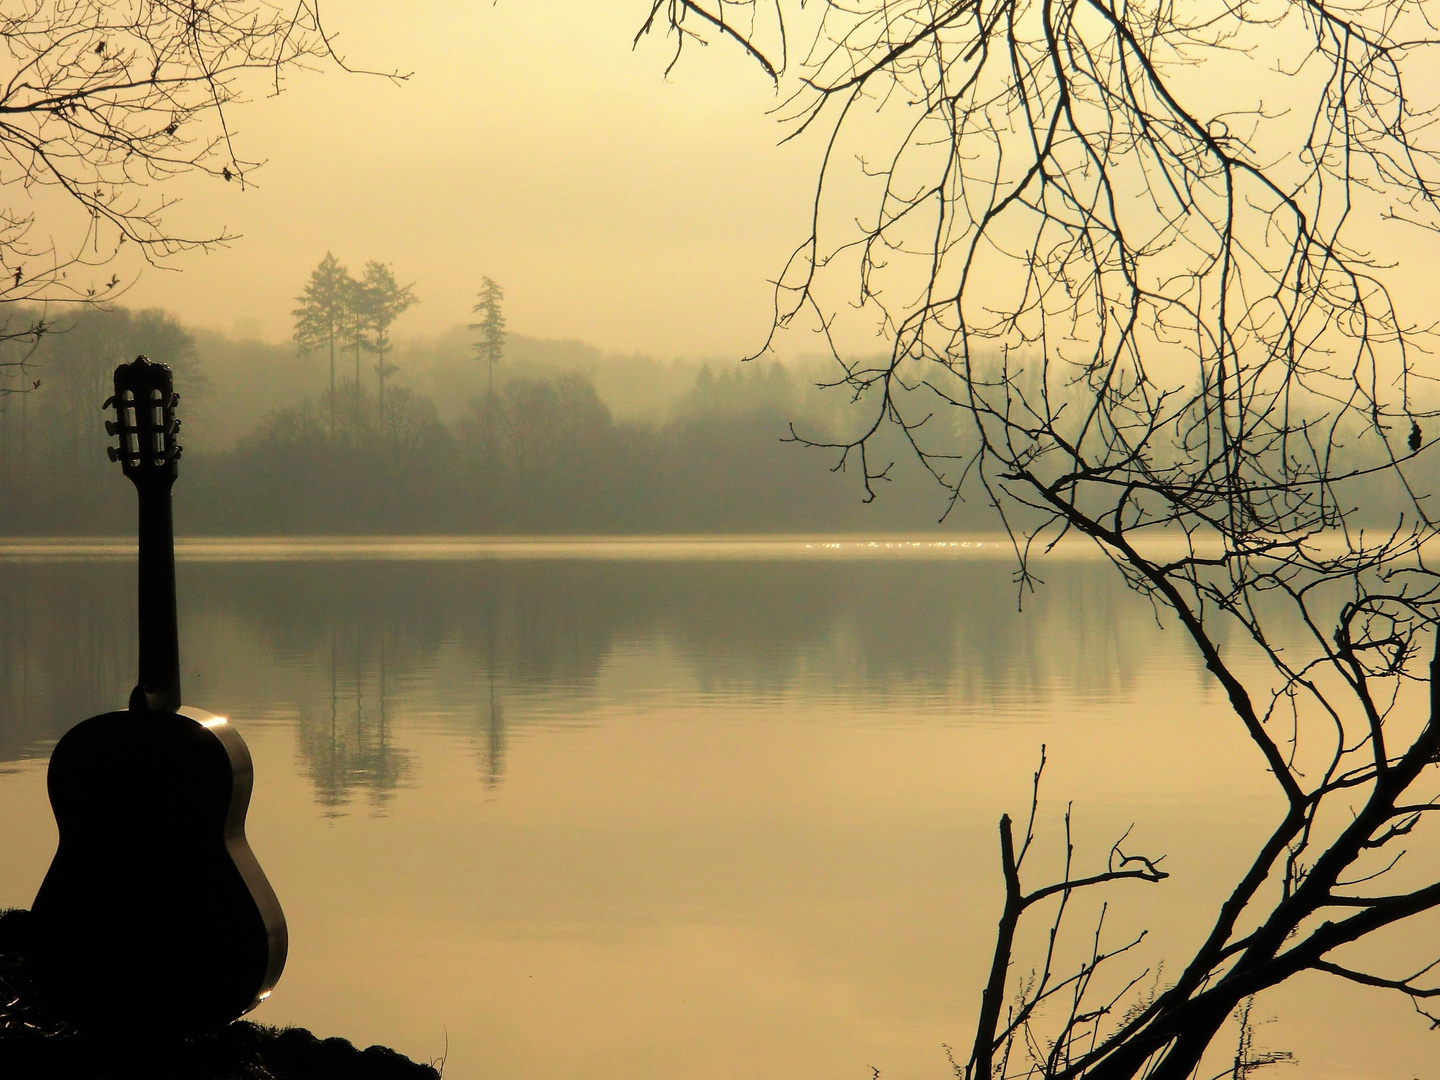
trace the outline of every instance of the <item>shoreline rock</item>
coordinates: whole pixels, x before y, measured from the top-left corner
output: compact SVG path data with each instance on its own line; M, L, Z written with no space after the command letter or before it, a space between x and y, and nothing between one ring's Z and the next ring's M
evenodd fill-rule
M189 1080L439 1080L440 1073L431 1065L415 1063L397 1052L378 1045L361 1050L342 1038L321 1039L302 1028L276 1028L241 1020L209 1034L181 1041L158 1042L139 1027L125 1045L88 1038L36 1004L25 966L29 937L29 912L23 909L0 910L0 1077L90 1080L131 1075Z

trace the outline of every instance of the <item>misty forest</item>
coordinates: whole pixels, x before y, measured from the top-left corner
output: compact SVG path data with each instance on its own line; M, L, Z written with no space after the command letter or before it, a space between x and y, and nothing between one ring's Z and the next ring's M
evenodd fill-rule
M828 440L839 434L844 404L816 388L828 373L818 357L793 363L660 360L643 356L610 356L580 342L537 339L462 324L399 342L360 321L318 334L298 285L297 343L273 344L189 328L170 313L111 305L58 314L38 344L10 342L17 361L0 375L28 393L0 396L0 450L9 534L114 534L127 519L128 503L96 434L114 365L144 351L173 366L184 404L185 490L177 506L179 528L191 534L659 533L935 529L948 503L914 468L896 473L882 518L823 456L796 446L791 430ZM975 525L988 519L962 510L947 519L952 526Z
M502 326L498 336L481 321L394 342L337 303L332 329L316 332L311 287L297 297L295 342L275 344L189 327L169 312L112 304L55 315L40 340L6 343L14 359L0 374L14 394L0 396L0 479L10 535L113 535L128 518L127 492L117 486L95 431L114 365L145 351L173 366L184 400L186 489L176 511L180 529L191 535L322 534L733 533L994 531L1001 525L982 492L955 500L904 453L904 439L890 432L880 442L889 470L872 496L811 442L834 443L855 427L854 408L829 388L833 375L820 355L748 363L608 355L581 342L529 338L503 330L503 301L492 303ZM1403 489L1379 487L1361 507L1366 520L1383 525L1403 499ZM1426 490L1436 463L1417 461L1411 482ZM950 445L974 453L965 429L951 418ZM328 253L307 284L312 287L337 262ZM371 262L397 290L388 267ZM10 317L42 321L22 310Z
M0 1075L94 1077L145 1054L155 1072L199 1078L954 1077L958 1080L1169 1080L1433 1075L1440 1031L1440 583L1435 566L1440 430L1440 4L1431 0L654 0L610 6L435 3L405 12L247 0L31 0L0 18L0 493Z

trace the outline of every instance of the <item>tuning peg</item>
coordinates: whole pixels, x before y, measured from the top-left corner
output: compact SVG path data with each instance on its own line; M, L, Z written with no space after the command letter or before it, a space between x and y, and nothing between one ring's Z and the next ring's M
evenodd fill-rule
M115 423L116 422L107 420L104 425L105 430L107 435L114 436L117 431Z
M120 456L118 448L113 446L107 446L107 453L111 462L118 461Z
M176 445L172 459L172 461L177 461L182 457L183 447Z
M170 403L170 407L173 408L179 403L180 399L178 392L172 393Z
M108 398L105 401L102 405L102 411L111 407L115 403L115 398L113 395Z
M175 433L179 431L183 422L177 418L172 421L170 429L171 433Z

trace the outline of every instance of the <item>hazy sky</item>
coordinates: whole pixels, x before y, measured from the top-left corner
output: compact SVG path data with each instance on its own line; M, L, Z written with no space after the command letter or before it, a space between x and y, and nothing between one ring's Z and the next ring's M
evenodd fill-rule
M339 49L354 66L414 72L405 84L330 70L292 76L278 99L258 80L252 102L231 111L242 156L267 160L247 188L197 177L169 186L186 200L168 221L201 232L224 227L243 235L227 250L177 258L178 272L145 271L124 302L169 308L189 322L282 341L291 335L290 312L311 268L330 249L357 274L369 258L391 263L400 282L414 282L421 303L396 324L400 336L467 323L483 275L504 285L511 331L536 337L579 338L611 351L725 359L755 350L769 325L772 279L804 232L820 147L816 139L779 146L786 129L771 112L780 100L762 72L733 46L691 47L667 79L672 40L659 36L630 47L650 0L556 0L552 2L432 0L397 10L377 0L332 0L323 8ZM1387 276L1414 321L1429 321L1437 266L1430 233L1378 220L1374 207L1356 238L1398 268ZM1247 100L1277 78L1272 58L1240 54L1208 58L1190 89L1206 94L1217 81ZM839 344L850 352L874 349L873 324L862 318ZM818 351L819 341L806 331L781 342L781 352ZM1415 72L1428 100L1437 92L1422 64ZM842 309L849 293L826 299Z
M532 336L580 338L610 350L670 356L739 356L764 337L773 277L805 226L805 189L815 162L812 147L777 147L782 129L768 112L778 101L763 73L727 47L691 48L667 82L668 45L656 39L632 51L631 40L650 5L644 0L468 3L461 0L432 0L403 9L375 0L330 0L323 11L351 64L414 72L405 85L332 71L291 77L282 96L258 99L232 112L243 155L267 160L248 190L211 181L176 185L186 200L170 221L243 233L230 249L176 259L180 273L146 271L124 302L167 307L192 323L288 339L294 297L327 249L357 273L370 258L391 263L400 282L414 282L421 303L395 326L400 335L465 323L484 274L505 286L511 330Z

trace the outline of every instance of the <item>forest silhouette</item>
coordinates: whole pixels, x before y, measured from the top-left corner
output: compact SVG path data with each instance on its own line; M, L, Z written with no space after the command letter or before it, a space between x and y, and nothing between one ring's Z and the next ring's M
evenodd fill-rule
M823 452L795 444L791 429L828 439L845 431L845 405L816 387L821 368L804 364L662 361L641 357L607 357L582 344L510 336L503 366L475 355L467 328L391 346L383 404L375 372L344 360L332 396L326 350L303 350L188 328L165 311L88 308L55 323L36 348L11 343L11 381L26 392L0 395L0 503L7 507L0 533L11 535L124 534L130 529L130 505L105 458L99 406L114 365L143 352L172 366L182 398L184 460L175 513L181 534L659 533L816 531L936 528L946 510L946 497L911 463L902 461L884 490L883 509L864 502L862 489ZM984 506L960 503L946 518L946 528L994 527Z

